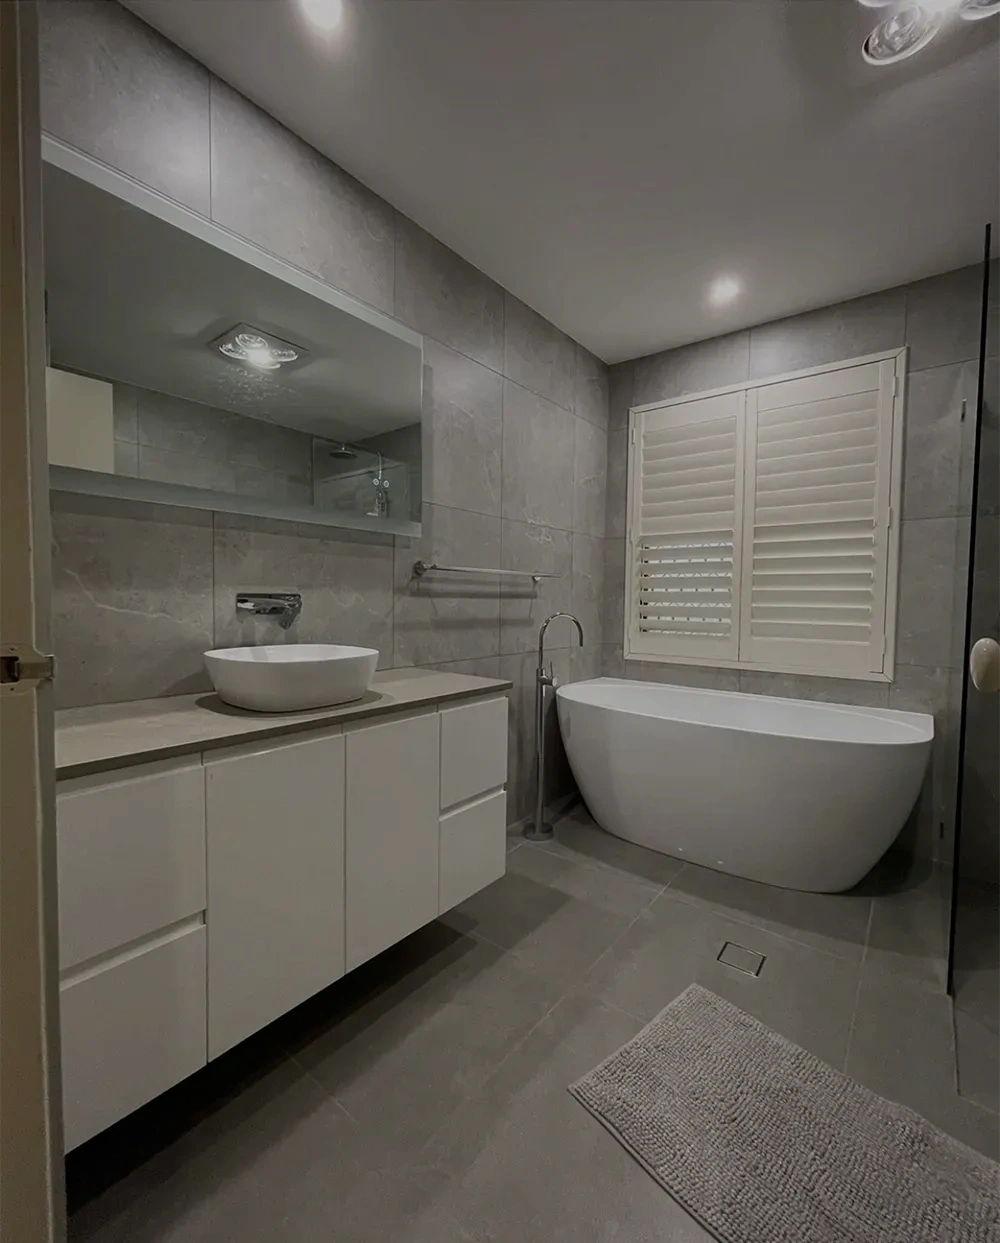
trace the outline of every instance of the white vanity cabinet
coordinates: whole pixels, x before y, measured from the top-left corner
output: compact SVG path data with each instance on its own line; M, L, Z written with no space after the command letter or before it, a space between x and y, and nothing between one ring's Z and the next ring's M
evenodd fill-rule
M205 758L208 878L208 1057L215 1057L344 975L344 738L339 727L335 731L209 753Z
M66 1148L75 1147L502 875L505 869L507 700L496 693L445 703L429 703L271 737L59 781L57 788L62 1054Z

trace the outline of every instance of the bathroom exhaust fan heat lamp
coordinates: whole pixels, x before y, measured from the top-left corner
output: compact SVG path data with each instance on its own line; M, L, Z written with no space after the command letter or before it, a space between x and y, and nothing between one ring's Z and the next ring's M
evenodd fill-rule
M949 20L955 16L966 21L978 21L1000 12L1000 0L924 0L920 3L900 3L896 0L858 0L864 7L874 9L893 8L893 12L871 31L862 46L862 58L870 64L881 66L890 65L914 55L929 43Z
M227 358L243 362L259 370L272 371L301 358L307 353L304 349L247 324L241 323L210 343L210 348L215 348Z

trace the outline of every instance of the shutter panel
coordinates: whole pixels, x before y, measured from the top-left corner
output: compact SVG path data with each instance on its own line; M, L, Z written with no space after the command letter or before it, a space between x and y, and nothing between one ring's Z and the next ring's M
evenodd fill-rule
M758 388L747 395L746 510L740 660L745 662L847 677L883 670L894 365L892 361L860 365Z
M736 661L738 648L739 574L743 480L743 411L746 394L739 392L638 412L634 417L630 477L630 548L627 607L628 650L631 655L654 655Z

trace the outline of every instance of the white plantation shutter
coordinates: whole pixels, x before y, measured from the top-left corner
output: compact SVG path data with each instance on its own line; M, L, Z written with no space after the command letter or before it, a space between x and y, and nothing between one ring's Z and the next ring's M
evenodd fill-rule
M626 619L629 654L731 660L737 658L739 634L739 572L743 502L743 451L745 394L741 391L635 413L630 465L631 509Z
M803 669L838 676L866 675L883 669L892 431L894 362L888 359L751 389L748 395L746 425L744 563L740 660L749 664Z

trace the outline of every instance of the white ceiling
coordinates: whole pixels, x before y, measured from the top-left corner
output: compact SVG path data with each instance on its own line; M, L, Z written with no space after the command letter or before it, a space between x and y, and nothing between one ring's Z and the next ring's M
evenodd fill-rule
M848 0L348 0L338 37L324 41L304 23L294 0L125 0L129 7L408 215L607 361L622 360L901 283L976 261L981 253L983 224L1000 215L1000 94L999 19L952 23L925 51L895 67L876 69L862 63L858 47L879 14ZM724 311L707 305L706 287L720 273L738 276L745 293Z

